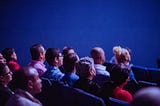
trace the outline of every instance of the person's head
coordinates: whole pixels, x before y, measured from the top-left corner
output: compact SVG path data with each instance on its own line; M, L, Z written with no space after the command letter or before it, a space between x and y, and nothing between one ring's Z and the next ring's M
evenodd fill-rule
M90 53L92 58L94 59L94 63L97 64L103 64L105 61L105 53L103 49L99 47L96 47L92 49Z
M5 58L7 62L12 61L17 61L17 56L15 52L14 48L6 48L2 50L2 54L4 58Z
M129 77L129 72L131 71L126 68L120 68L122 67L118 65L114 65L116 66L113 66L111 71L110 74L110 78L114 83L114 84L118 86L122 85L123 86L127 84Z
M75 64L79 59L79 58L76 53L72 53L65 55L63 59L63 65L66 72L75 72Z
M30 52L31 54L32 60L35 60L43 62L45 61L45 52L46 52L43 46L44 45L39 44L35 44L31 46L33 47L30 48Z
M77 74L80 76L78 77L84 78L88 78L92 80L93 78L96 74L96 72L94 66L94 62L92 58L86 57L84 57L80 59L76 64L76 68Z
M63 56L60 50L61 49L55 48L49 48L46 50L46 54L45 55L47 63L51 66L55 66L58 67L62 65L63 63Z
M160 57L158 57L157 60L157 67L160 68Z
M143 88L136 92L133 97L133 103L132 101L131 106L160 106L160 88L156 87L146 87L148 88Z
M66 45L63 49L63 52L62 53L64 56L68 54L75 53L74 49L71 47L67 47Z
M7 65L3 63L0 63L0 84L4 85L2 86L7 86L8 84L12 79L12 73Z
M128 49L122 48L120 46L116 46L114 47L113 48L113 52L115 55L116 59L118 63L118 64L123 63L125 64L131 61L131 57L129 52Z
M0 52L0 63L6 63L6 60Z
M32 67L28 66L24 67L21 67L20 70L15 72L13 77L13 81L12 84L14 84L14 87L17 88L27 91L33 95L34 95L41 92L42 85L41 82L41 78L40 80L39 75L36 69Z

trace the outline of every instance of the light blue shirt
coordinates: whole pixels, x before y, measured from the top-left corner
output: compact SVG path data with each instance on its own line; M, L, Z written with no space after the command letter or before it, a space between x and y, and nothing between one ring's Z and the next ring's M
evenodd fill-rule
M67 71L62 79L63 82L68 84L69 86L73 86L73 85L75 82L76 81L79 79L79 76L74 73L68 72Z
M42 77L47 78L54 81L60 81L64 75L59 69L58 67L53 66L49 66L47 70L42 76Z

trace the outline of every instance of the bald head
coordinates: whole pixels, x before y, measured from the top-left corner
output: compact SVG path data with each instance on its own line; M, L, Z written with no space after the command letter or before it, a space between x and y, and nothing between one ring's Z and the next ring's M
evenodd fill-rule
M90 53L92 58L94 59L94 63L97 64L103 64L105 61L105 54L103 49L99 47L94 47L91 51Z
M41 82L40 78L39 80L39 75L36 69L28 66L27 67L23 67L19 70L15 72L13 82L14 86L15 85L14 89L18 88L21 89L25 90L29 92L34 95L35 94L40 92L41 90L41 85L42 87Z

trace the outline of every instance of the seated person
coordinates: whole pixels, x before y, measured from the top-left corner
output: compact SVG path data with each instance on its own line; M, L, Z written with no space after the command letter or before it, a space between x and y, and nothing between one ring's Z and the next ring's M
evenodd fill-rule
M15 94L11 96L11 97L6 104L6 106L42 106L42 105L39 100L38 101L35 97L34 99L34 95L41 92L42 85L41 82L41 78L40 80L39 75L36 69L31 67L22 67L19 71L15 72L14 75L12 84L14 84L14 86L16 90L15 89Z
M20 69L20 66L17 61L17 56L15 51L14 48L4 48L6 49L2 50L2 54L3 56L6 60L6 62L12 72L14 72Z
M0 63L0 106L5 106L5 104L8 100L11 95L13 95L13 92L8 88L8 84L12 79L12 73L9 68L6 64Z
M160 68L160 57L158 57L157 60L157 68Z
M63 64L63 56L61 52L60 53L60 49L56 48L48 48L45 55L47 63L49 64L49 66L47 70L42 76L42 77L47 78L54 81L61 81L63 76L65 75L59 70L61 69L57 68Z
M115 64L117 64L121 66L123 68L128 68L130 71L130 81L135 81L133 82L137 83L136 79L135 79L133 71L132 72L131 67L134 65L130 64L131 58L131 56L129 50L129 49L119 47L121 46L116 46L114 47L113 48L113 53L115 54L114 59L113 58L111 59L112 61L109 62L115 62Z
M103 49L99 47L94 47L91 51L90 53L92 58L93 58L94 62L94 66L96 71L96 75L100 75L98 74L103 75L109 77L110 75L110 73L106 70L106 66L103 65L105 61L105 53Z
M2 63L6 64L6 60L0 52L0 63Z
M160 89L157 87L147 87L149 88L145 88L141 89L135 93L133 101L131 104L131 106L160 106L160 98L159 100L160 94Z
M29 64L29 66L30 66L34 67L38 72L40 77L41 76L42 76L45 71L47 70L44 63L45 59L45 52L46 52L44 47L42 46L44 45L39 44L36 44L32 45L30 49L30 53L32 58L32 60Z
M132 102L132 95L127 91L122 88L127 84L129 77L129 70L125 68L121 68L119 65L115 65L112 70L110 74L110 79L111 81L105 83L101 90L101 97L105 99L105 101L107 101L109 96L113 97L114 98L128 102Z
M97 95L99 94L100 87L97 83L93 82L93 79L96 74L95 68L94 67L94 63L93 59L88 57L83 57L85 58L81 58L76 64L76 70L79 77L79 79L74 83L74 87L81 89L92 94Z
M70 53L72 54L69 54L65 56L64 55L63 64L65 70L65 74L62 79L62 81L63 81L69 85L69 86L73 86L74 82L78 80L80 78L78 77L80 76L76 75L76 71L75 66L76 62L79 60L78 56L74 53Z
M68 47L66 45L63 49L62 53L64 57L69 54L75 53L74 49L72 47ZM61 72L65 73L65 70L63 65L62 65L58 68L62 71Z

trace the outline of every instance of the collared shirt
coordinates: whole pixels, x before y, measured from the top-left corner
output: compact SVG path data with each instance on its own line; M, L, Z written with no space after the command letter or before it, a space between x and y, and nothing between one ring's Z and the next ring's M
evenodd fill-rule
M29 92L19 89L18 88L15 92L15 94L11 96L11 97L6 104L6 106L42 106L42 105L39 100L38 100L32 96Z
M64 75L59 69L58 67L53 66L49 66L47 70L42 76L42 77L47 78L54 81L60 81Z
M29 66L31 66L35 68L39 74L39 76L43 76L41 75L47 70L44 64L42 63L44 62L33 60L29 63Z
M106 67L100 64L94 64L95 70L96 70L96 74L101 74L106 76L110 76L110 74L107 70L106 72Z

